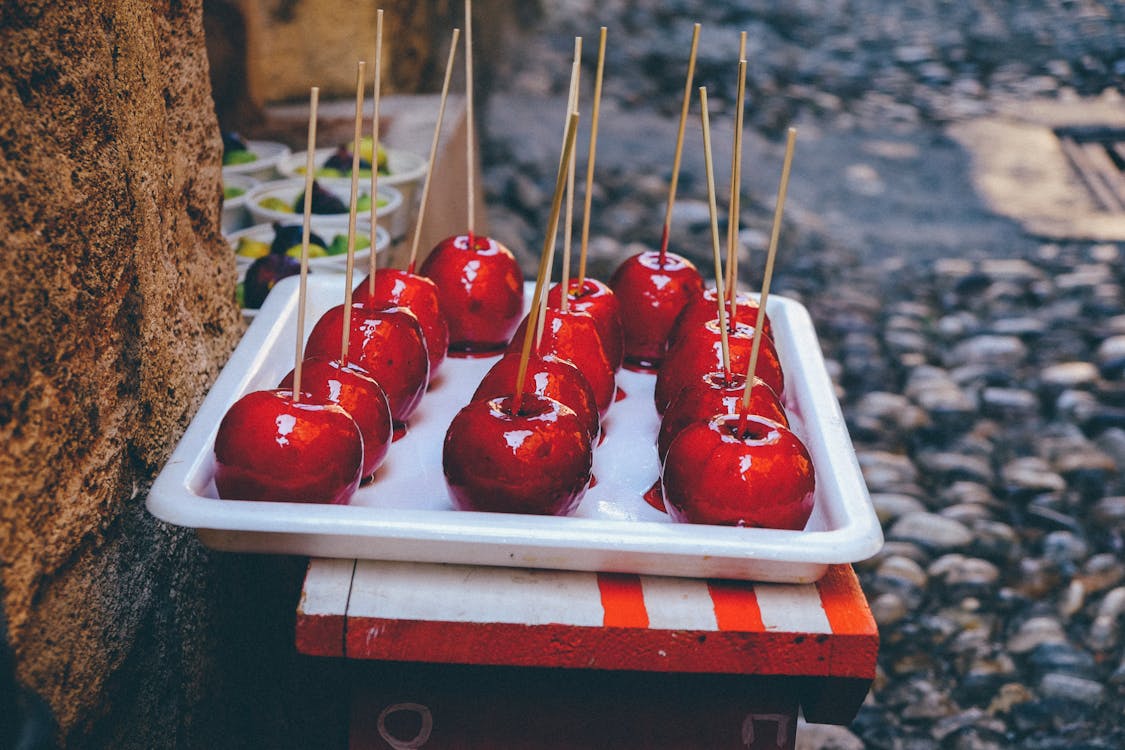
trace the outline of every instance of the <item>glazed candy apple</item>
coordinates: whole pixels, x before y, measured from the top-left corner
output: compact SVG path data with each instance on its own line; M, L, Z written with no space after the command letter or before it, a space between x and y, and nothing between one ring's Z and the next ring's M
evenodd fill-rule
M600 418L595 395L588 381L573 363L552 355L540 356L532 354L529 358L525 378L524 392L555 399L574 411L586 427L592 443L597 439L600 433ZM471 400L493 399L510 394L516 381L519 367L520 354L512 352L506 355L496 362L480 382Z
M371 477L386 458L392 438L393 426L389 403L381 386L357 366L341 364L338 360L324 357L312 357L302 361L301 393L308 394L312 403L333 403L343 408L357 424L363 437L364 455L362 478ZM291 371L278 386L292 390L295 371Z
M703 282L694 265L683 257L672 253L666 253L662 262L658 251L647 251L628 258L618 267L609 283L615 294L623 312L624 336L624 359L627 364L642 368L658 368L665 357L666 340L677 317L689 300L703 293Z
M443 467L451 499L455 507L465 510L554 515L567 515L578 506L590 479L592 448L586 427L572 410L552 399L534 394L526 394L518 411L511 396L472 401L454 417L446 434L443 449Z
M542 340L538 349L540 355L552 354L573 363L586 378L592 387L601 417L605 416L616 397L616 384L613 369L605 355L595 323L589 314L572 310L566 313L548 307L545 313ZM509 346L509 352L516 353L521 352L528 319L524 318Z
M571 281L568 302L569 308L590 314L596 324L605 353L615 372L622 366L624 358L624 332L620 305L612 289L600 281L587 277L579 288L577 280ZM548 306L555 309L561 309L562 295L561 286L556 284L548 292Z
M421 327L427 350L430 370L429 379L433 380L439 367L445 358L449 342L449 329L440 305L437 287L429 278L397 269L381 268L376 271L373 298L371 294L370 276L366 278L353 292L353 301L362 303L369 307L395 306L405 308L415 315Z
M233 404L220 423L215 442L215 482L220 498L236 500L326 503L346 503L357 488L361 477L363 458L363 437L354 420L338 405L294 401L292 392L284 389L249 392Z
M721 330L717 319L713 319L690 335L682 336L667 354L667 360L657 376L654 398L658 412L663 414L669 403L686 384L710 372L723 370ZM771 340L763 335L755 374L767 383L779 397L784 396L784 377L776 350ZM745 373L748 367L753 341L754 328L739 323L728 336L730 356L730 368L732 373Z
M703 294L688 303L678 317L668 337L667 346L670 350L685 331L697 329L717 317L717 292L713 287L705 290ZM753 327L757 324L758 304L748 293L739 292L737 301L736 314L737 322ZM772 339L772 327L768 315L764 319L763 334ZM727 308L727 316L729 321L729 302Z
M443 240L433 249L418 272L434 281L439 291L442 310L448 324L450 337L449 352L474 353L499 351L505 347L523 314L524 291L522 273L512 253L505 247L491 238L480 235L456 235Z
M742 401L746 376L733 372L728 379L722 372L710 372L687 384L669 404L662 417L657 439L658 455L662 461L667 453L673 439L686 427L696 422L706 421L719 414L738 413ZM749 414L765 417L788 427L789 423L783 406L774 391L761 378L756 378L750 395Z
M707 422L695 423L686 428L673 440L665 460L662 475L663 497L667 511L675 520L696 523L797 530L803 529L813 509L815 482L814 469L807 449L793 433L779 423L758 416L748 416L742 430L739 415L719 415Z
M396 307L374 309L362 304L353 304L350 319L348 361L356 364L381 385L387 397L396 426L404 425L420 402L428 384L429 362L425 342L418 320L407 310ZM340 357L344 306L339 304L325 313L313 328L305 348L306 356Z

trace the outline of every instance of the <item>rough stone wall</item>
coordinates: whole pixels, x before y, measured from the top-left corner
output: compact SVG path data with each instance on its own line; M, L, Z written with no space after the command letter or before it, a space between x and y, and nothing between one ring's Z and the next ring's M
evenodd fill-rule
M251 561L204 552L189 533L156 523L143 509L144 494L240 334L233 260L219 234L221 142L210 99L200 1L150 0L7 0L0 6L0 238L5 264L0 280L0 586L19 682L47 700L59 725L59 740L69 746L139 747L196 746L247 723L227 713L256 698L236 696L252 685L253 661L284 642L285 614L293 603L264 592L248 598L263 605L250 614L242 586L255 587L263 574L272 593L300 578L300 565L291 561ZM275 617L270 634L246 641L235 618ZM231 669L246 673L243 684L232 684Z

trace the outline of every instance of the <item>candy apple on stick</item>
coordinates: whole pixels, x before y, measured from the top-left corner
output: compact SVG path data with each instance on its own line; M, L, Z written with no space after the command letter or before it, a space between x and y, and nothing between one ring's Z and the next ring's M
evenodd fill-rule
M440 305L437 288L433 281L410 271L387 268L377 269L376 254L371 253L368 277L356 289L354 300L370 307L395 306L407 309L417 317L425 339L429 363L429 380L432 381L445 357L449 342L449 329ZM440 106L423 191L422 207L419 211L413 248L416 252L430 180L433 170L437 143L440 132L457 43L457 31L455 29L445 76ZM381 82L382 27L383 10L378 10L377 17L376 54L374 98L373 142L378 143ZM371 242L374 243L376 228L376 207L372 204L370 223ZM373 170L371 176L371 195L377 194L377 170ZM409 266L413 269L413 254Z
M358 487L363 468L364 446L360 429L350 415L338 405L312 402L303 398L302 385L302 349L309 239L309 222L311 191L307 191L302 249L297 326L294 380L292 389L257 391L245 395L233 404L220 423L215 440L215 483L220 498L239 500L330 503L346 503ZM310 98L309 155L314 150L318 89L313 87ZM306 170L310 181L313 169Z
M521 350L524 334L528 327L535 328L538 321L542 321L542 337L535 346L538 356L552 355L572 362L587 379L594 392L600 415L604 417L614 402L616 395L616 384L612 367L602 349L596 324L590 314L573 310L568 312L547 308L537 315L531 315L521 323L508 348L509 353Z
M662 417L657 439L658 456L663 461L674 438L684 429L693 423L704 422L719 414L739 414L745 390L745 374L731 371L729 375L721 371L714 371L698 378L682 388L666 409ZM758 378L753 389L748 412L753 415L764 417L788 427L788 419L781 401L766 382Z
M658 374L654 394L657 409L662 414L683 387L714 370L720 370L724 378L729 379L733 361L732 342L740 354L739 361L745 361L752 344L752 330L740 325L728 326L726 318L725 287L719 243L707 95L706 88L700 87L702 128L710 205L711 225L717 316L700 328L686 330L669 351L669 356ZM779 394L784 385L779 362L775 355L763 376Z
M600 415L595 395L588 381L578 368L569 361L550 354L541 356L535 353L534 346L526 364L525 391L556 400L574 411L586 427L592 443L600 436ZM520 352L509 352L496 362L483 377L472 397L473 401L498 398L512 394L512 384L516 379L521 360Z
M352 177L344 303L327 311L315 325L306 347L310 356L334 357L336 352L341 352L340 360L342 364L354 363L382 386L388 400L397 433L401 435L408 419L417 407L425 392L429 374L429 359L421 327L416 317L406 309L390 306L380 308L352 302L356 213L356 199L358 192L358 149L354 156ZM363 86L361 61L357 88L355 140L359 141L361 133Z
M363 437L363 465L362 476L365 480L373 476L386 459L393 436L393 425L389 402L380 384L369 376L360 368L341 359L327 359L323 357L311 357L304 360L301 387L311 402L336 404L343 408L356 423ZM293 390L296 374L294 369L281 382L278 387Z
M722 345L721 339L723 328L716 316L692 335L682 336L668 353L667 358L657 375L654 391L654 402L659 413L663 414L671 401L683 387L700 376L723 368ZM750 358L756 328L740 323L732 330L726 330L731 371L741 372L745 370ZM784 396L785 378L776 349L768 337L763 336L756 374L780 396Z
M663 459L674 436L691 423L707 420L718 413L736 413L734 405L741 400L744 377L732 372L726 322L727 311L724 306L724 280L720 249L708 106L706 88L700 88L702 123L710 212L712 245L716 286L717 320L720 330L722 369L707 373L687 383L672 400L662 419L658 439L658 456ZM755 414L764 414L787 425L784 409L769 385L757 389L758 402L752 405Z
M392 415L387 397L381 385L359 367L349 362L348 342L345 338L340 344L339 358L311 357L302 362L302 388L317 402L338 404L346 410L360 428L364 441L363 478L371 478L386 458L393 435ZM357 193L359 153L357 149L352 156L352 206L349 217L347 251L347 262L349 266L354 263L356 220L355 197ZM356 131L358 136L362 113L363 65L360 61L357 73ZM281 382L280 387L292 387L297 373L295 369ZM315 150L315 142L308 151L309 160L305 175L312 174L312 155Z
M659 367L664 358L666 338L677 316L688 301L702 292L702 281L698 272L689 260L668 251L669 235L682 154L683 138L690 101L700 26L695 23L686 83L676 144L671 182L659 252L646 251L628 258L618 267L609 283L622 307L628 314L624 316L625 362L633 368L648 369Z
M798 438L780 423L749 414L751 392L756 389L752 368L745 386L739 414L720 414L705 423L696 423L686 428L673 440L666 456L662 473L663 496L669 514L678 520L689 522L799 530L805 527L813 507L815 486L815 472L808 451ZM765 309L796 132L790 128L762 294L762 310Z
M616 397L614 370L600 338L600 333L594 319L589 314L570 307L567 298L561 298L559 308L553 309L548 306L548 297L545 286L544 294L538 297L538 317L535 324L534 353L538 355L552 354L572 362L586 377L594 392L600 416L604 417ZM576 112L581 39L576 37L574 59L570 84L569 112ZM519 351L532 314L521 323L508 346L509 352ZM573 199L573 152L570 162L560 162L560 168L567 171L567 203L569 208ZM549 286L550 271L553 265L555 239L553 235L543 258L547 266L546 282ZM569 261L564 257L564 273ZM569 233L564 230L564 237L569 241Z
M504 348L522 316L524 295L522 273L511 251L492 238L475 232L475 161L471 28L471 0L465 0L466 37L466 108L468 196L468 225L466 234L451 236L439 242L422 264L420 274L433 280L439 289L442 307L450 332L449 354L455 357L495 352ZM415 254L412 250L411 271Z
M540 298L544 294L549 247L557 228L566 171L565 166L574 144L578 113L570 113L566 143L550 215L549 230L540 264L531 320L526 330L517 375L511 395L471 402L453 418L443 444L443 468L452 502L457 508L467 510L545 514L568 514L577 507L590 479L592 447L587 428L571 409L548 397L524 391Z

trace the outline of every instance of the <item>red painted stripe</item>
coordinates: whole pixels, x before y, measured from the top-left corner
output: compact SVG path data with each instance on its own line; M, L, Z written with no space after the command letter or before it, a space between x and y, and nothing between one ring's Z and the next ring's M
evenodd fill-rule
M831 565L821 579L816 583L825 612L833 634L851 634L868 635L877 633L877 628L858 581L850 565Z
M649 628L649 619L644 599L642 585L639 576L634 574L604 573L597 573L598 585L604 612L603 619L603 627Z
M708 580L708 588L712 599L717 626L720 631L755 632L764 632L764 626L753 583L722 580Z

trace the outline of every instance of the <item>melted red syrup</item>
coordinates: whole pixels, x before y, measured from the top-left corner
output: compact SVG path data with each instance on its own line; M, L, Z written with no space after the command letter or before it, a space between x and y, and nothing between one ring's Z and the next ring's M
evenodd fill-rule
M652 507L662 512L667 512L663 500L661 481L659 477L648 490L643 495L644 500Z
M596 486L598 482L597 477L591 473L591 476L587 486L588 489L592 488Z
M393 425L393 434L392 443L396 442L405 437L408 431L407 423L398 422L396 421Z
M627 397L627 393L619 386L616 388L615 399L615 403L623 400Z
M627 358L622 366L629 371L648 374L655 374L659 372L659 363L655 363L647 360L639 360L635 361Z
M603 428L600 432L598 440L597 447L600 447L606 439L606 432Z
M447 352L447 357L459 359L482 359L496 356L498 353L502 353L507 345L506 343L498 347L485 350L463 350L450 348Z

